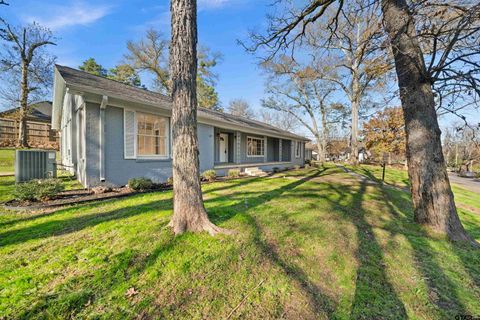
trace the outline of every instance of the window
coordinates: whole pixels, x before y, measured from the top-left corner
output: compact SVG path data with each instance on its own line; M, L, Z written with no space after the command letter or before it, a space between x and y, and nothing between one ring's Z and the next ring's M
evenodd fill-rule
M164 157L168 156L168 118L151 114L147 114L136 112L137 136L137 156L155 156Z
M263 157L264 155L264 143L265 143L264 139L260 138L251 137L247 137L247 156L250 157Z
M295 156L296 158L300 158L300 154L301 144L299 141L295 141Z

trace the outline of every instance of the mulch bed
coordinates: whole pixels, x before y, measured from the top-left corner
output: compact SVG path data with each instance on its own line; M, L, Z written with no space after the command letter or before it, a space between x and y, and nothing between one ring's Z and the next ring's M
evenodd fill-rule
M64 191L58 194L55 199L41 202L29 202L14 200L7 201L4 205L5 208L11 210L32 210L53 208L58 207L101 200L105 200L124 197L136 194L160 191L169 190L171 186L163 186L152 190L142 191L136 191L127 187L111 189L112 191L96 194L90 189L80 189Z
M172 186L168 184L157 184L155 188L153 189L142 191L136 191L127 187L115 188L108 192L95 194L92 189L77 189L60 192L55 198L47 201L39 202L34 202L11 200L3 204L4 209L20 211L44 210L53 209L59 207L95 201L113 199L125 197L136 194L147 193L171 190ZM218 177L213 181L202 181L201 184L206 184L223 181L232 180L232 178L226 177ZM233 179L252 178L251 176L241 176Z

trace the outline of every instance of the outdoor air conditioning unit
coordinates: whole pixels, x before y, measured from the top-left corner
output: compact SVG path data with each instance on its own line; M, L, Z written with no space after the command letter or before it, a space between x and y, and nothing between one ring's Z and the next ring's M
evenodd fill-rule
M36 150L16 150L15 165L15 176L16 182L22 182L35 179L56 178L56 151Z

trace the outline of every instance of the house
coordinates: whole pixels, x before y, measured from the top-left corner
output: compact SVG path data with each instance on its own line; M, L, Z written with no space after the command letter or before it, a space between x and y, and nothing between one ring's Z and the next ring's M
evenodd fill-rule
M172 103L169 97L64 66L55 66L53 101L52 128L59 130L61 138L60 149L62 164L71 170L82 184L90 187L102 182L118 185L125 185L131 177L146 177L158 182L164 181L172 176L171 147L172 143L170 122ZM224 175L233 168L246 172L261 170L268 171L276 167L281 168L304 164L304 149L306 138L274 127L264 123L206 109L198 108L198 131L200 170L215 169L218 175Z
M52 103L49 101L41 101L30 105L29 104L26 118L27 124L27 141L30 147L49 149L58 149L58 133L54 130L51 129L51 125ZM0 147L15 147L18 141L19 129L19 108L14 108L1 112L0 113Z

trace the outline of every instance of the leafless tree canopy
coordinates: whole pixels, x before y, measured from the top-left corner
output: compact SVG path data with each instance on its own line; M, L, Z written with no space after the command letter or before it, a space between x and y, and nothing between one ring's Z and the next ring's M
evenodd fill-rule
M239 98L238 99L234 99L230 101L228 106L227 108L227 112L233 115L251 119L255 118L255 113L252 109L250 105L246 100Z
M25 27L14 27L10 25L4 20L0 18L0 22L2 26L0 30L0 37L3 41L2 48L0 55L0 72L2 75L2 83L0 83L0 96L7 103L9 107L18 105L21 100L22 83L22 68L25 67L28 75L28 85L26 89L28 103L42 99L48 94L53 82L53 74L52 70L56 57L50 54L45 47L48 45L54 45L55 38L49 30L35 23L29 25Z
M430 0L417 3L411 9L416 18L418 33L426 62L426 79L429 79L436 94L436 106L439 114L452 113L465 120L460 111L465 108L479 106L480 92L480 2L467 0Z

